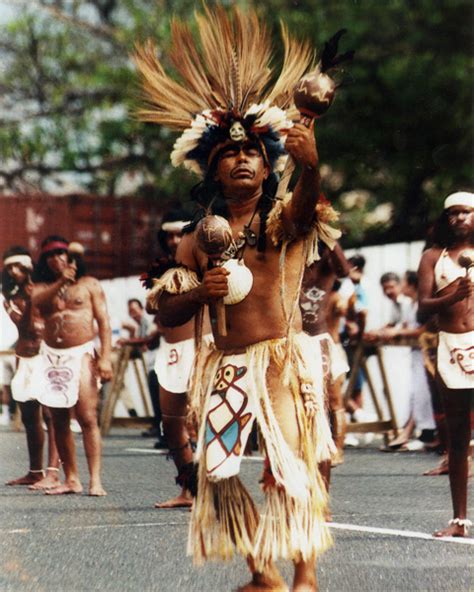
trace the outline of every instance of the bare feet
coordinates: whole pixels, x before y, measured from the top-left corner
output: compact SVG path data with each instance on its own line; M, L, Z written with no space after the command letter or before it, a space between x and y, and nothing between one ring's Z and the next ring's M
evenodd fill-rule
M96 484L92 485L92 483L89 488L88 495L90 496L94 496L99 497L108 495L107 494L107 493L101 484Z
M188 494L182 493L176 497L161 503L159 502L155 503L154 507L158 509L186 508L191 508L193 503L192 497Z
M33 472L29 471L26 475L17 479L11 480L5 483L5 485L10 486L27 486L32 485L38 482L44 478L44 471L35 471Z
M47 471L46 476L35 483L29 486L29 490L45 490L54 488L60 485L59 470L52 468L48 468Z
M51 489L45 491L45 495L59 495L78 494L82 493L83 489L82 485L77 481L72 481L63 483L58 485L58 486Z
M469 528L467 525L455 523L450 523L448 527L444 529L434 532L433 536L437 538L448 537L464 537L468 536L468 532Z
M432 469L428 470L423 473L423 475L428 476L437 476L450 474L449 473L448 459L447 455L443 457L443 458L438 466Z
M318 588L315 582L311 583L305 583L301 583L295 584L293 588L293 592L317 592Z
M276 568L266 573L254 573L251 582L237 589L238 592L255 592L264 591L268 592L269 590L277 592L287 592L290 590Z

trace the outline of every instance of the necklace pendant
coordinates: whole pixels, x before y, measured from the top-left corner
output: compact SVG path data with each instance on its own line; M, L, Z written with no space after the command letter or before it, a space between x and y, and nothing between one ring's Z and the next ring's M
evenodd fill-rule
M246 243L251 247L254 247L257 243L257 236L255 232L250 228L246 226L245 226L243 231L245 236Z

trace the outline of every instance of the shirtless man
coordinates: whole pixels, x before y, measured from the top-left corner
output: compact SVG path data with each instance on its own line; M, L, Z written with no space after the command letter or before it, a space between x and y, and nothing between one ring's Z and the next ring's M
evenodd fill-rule
M208 258L196 243L194 234L185 235L178 248L177 261L202 279L198 286L185 293L172 295L165 290L160 300L161 319L164 325L179 326L189 321L205 303L210 306L214 337L219 361L211 374L197 377L205 392L204 404L208 407L213 383L218 389L232 386L258 409L244 403L240 415L235 415L229 429L239 429L241 442L233 449L239 464L255 415L265 436L268 457L263 482L270 504L279 505L280 519L304 520L305 510L295 511L291 494L278 494L299 477L291 470L284 476L284 463L304 459L304 479L311 481L308 497L321 496L321 481L314 463L315 451L301 433L309 434L308 427L300 415L301 409L283 375L284 358L273 348L290 349L289 331L293 336L294 349L304 358L311 348L305 342L299 308L293 305L293 314L286 313L299 293L299 270L302 264L304 237L310 230L319 189L318 158L313 130L297 124L289 132L285 147L303 169L293 196L280 208L279 219L281 231L297 237L288 244L285 266L286 283L283 289L280 284L281 246L272 244L268 236L265 251L258 250L247 241L241 248L240 258L253 274L253 286L247 297L238 304L227 306L227 336L219 335L216 329L215 302L229 293L228 272L224 267L209 267ZM311 506L306 517L313 526L309 534L300 523L301 539L283 552L290 536L283 528L278 534L271 526L278 518L269 507L260 521L252 502L236 475L239 468L230 467L222 472L222 451L216 443L226 441L226 434L219 431L219 422L202 413L199 448L205 447L205 457L201 461L196 504L194 508L190 545L195 541L194 556L222 556L223 550L233 543L246 555L253 577L248 589L272 588L281 589L285 586L272 562L279 556L291 557L295 565L294 590L316 590L316 550L326 546L327 540L322 522L323 507ZM256 237L261 226L263 185L271 171L257 143L247 142L226 144L217 154L214 161L214 180L219 183L228 209L230 226L235 240L246 226ZM227 541L223 516L220 521L214 515L214 502L219 504L219 513L243 513L233 520L248 528L239 534L232 528ZM200 549L202 536L206 541L209 515L214 516L215 541ZM315 382L298 374L299 368L293 367L287 371L310 392ZM270 402L256 400L261 395L255 385L263 382L268 390ZM271 550L255 551L254 544L261 540L261 546L272 537L276 539ZM264 404L270 404L275 424L263 417L270 412ZM279 297L281 288L286 292L283 304ZM302 549L309 546L305 559L301 558ZM306 374L313 360L306 358ZM246 374L252 377L235 384ZM260 366L257 361L260 354L264 356ZM279 464L279 454L287 458ZM309 454L303 455L306 446Z
M471 401L474 385L473 353L474 349L474 285L471 275L473 267L468 270L459 264L458 258L464 250L473 260L474 193L458 192L446 197L443 211L434 230L434 245L424 253L419 266L419 313L425 317L438 313L439 341L437 355L437 383L443 398L447 420L449 477L453 509L453 517L447 528L435 532L433 536L442 537L449 536L466 537L471 522L466 518L467 506L468 457L471 430L470 419Z
M246 557L253 579L240 590L288 589L273 562L281 557L294 562L293 591L316 591L316 556L332 543L324 518L328 497L317 464L331 457L333 443L313 360L311 338L303 332L298 304L304 267L318 258L317 243L322 236L332 247L339 234L326 223L331 220L315 213L319 192L319 163L313 127L289 121L290 111L284 111L303 71L310 66L311 51L301 52L301 45L285 35L285 55L297 56L285 62L272 94L269 90L271 38L255 13L206 8L198 21L200 40L195 43L187 23L174 27L171 59L180 76L171 76L162 65L151 43L138 49L135 57L149 101L140 114L143 120L157 122L182 132L170 157L175 166L183 165L202 179L193 192L207 217L196 223L194 232L185 234L177 249L176 267L165 272L155 284L162 325L173 327L183 325L209 304L214 343L207 351L198 341L195 367L189 391L191 410L198 416L199 432L196 459L199 463L197 490L192 512L187 550L198 564L208 559L230 559L236 550ZM256 419L265 456L262 484L266 502L261 514L238 476L245 447ZM275 192L276 174L286 154L290 154L301 172L293 194L287 193L283 182ZM224 247L218 258L212 247ZM216 73L207 74L216 62Z
M186 419L188 407L187 390L195 352L194 337L194 320L191 319L182 325L175 327L167 327L159 324L161 338L155 361L155 370L159 384L159 396L164 435L169 447L169 453L175 463L178 474L175 481L181 488L180 494L172 499L154 504L156 508L163 509L192 506L192 496L189 488L191 475L193 468L193 453L189 436L186 426ZM173 266L177 249L182 237L182 230L188 223L186 213L178 211L170 211L164 216L161 229L158 234L160 245L166 256L166 260L161 262L160 268ZM147 297L147 312L156 314L160 317L153 288L152 277L147 282L148 287L152 288Z
M30 468L26 476L6 482L9 486L26 485L35 490L47 489L59 485L59 458L54 436L54 431L49 412L38 403L37 385L33 379L35 366L39 361L38 357L44 326L37 310L31 306L31 293L33 285L31 279L33 265L29 252L21 246L15 246L8 249L3 255L2 291L5 298L4 303L5 309L18 329L18 338L15 349L17 360L17 369L11 385L13 398L18 402L21 412L22 421L25 428L30 464ZM42 422L43 417L48 429L48 463L46 473L43 469L44 432Z
M65 473L65 483L46 492L51 495L81 493L83 489L79 478L74 439L70 429L70 409L74 409L75 415L81 427L90 476L89 495L96 496L106 495L101 480L101 438L97 420L98 392L97 378L106 381L111 379L112 373L111 360L111 335L104 294L98 281L84 274L81 260L71 260L68 254L68 242L60 236L50 236L43 241L38 266L38 278L41 283L35 285L32 296L32 303L38 307L45 321L44 343L41 350L44 386L40 401L51 408L55 428L57 444ZM93 343L96 333L94 323L96 321L101 345L101 352L96 356Z
M320 468L329 489L331 465L342 464L344 455L343 451L346 423L342 387L345 376L349 369L346 355L340 343L339 332L339 323L345 312L345 306L337 292L332 289L337 278L349 276L350 264L346 259L340 245L336 244L333 251L321 242L321 259L306 269L303 279L300 301L304 331L314 338L315 350L315 362L321 364L321 376L324 382L321 386L327 397L333 437L336 445L337 451L332 461L327 461Z

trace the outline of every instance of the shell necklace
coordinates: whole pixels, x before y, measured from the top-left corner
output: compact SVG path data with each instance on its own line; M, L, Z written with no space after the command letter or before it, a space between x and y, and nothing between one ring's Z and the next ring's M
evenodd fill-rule
M253 248L257 243L257 235L251 228L255 216L257 212L258 203L249 221L238 234L237 238L220 257L225 262L221 265L229 271L228 282L228 293L224 298L224 305L230 305L237 304L245 299L250 292L253 285L253 275L251 271L244 263L243 256L246 245Z

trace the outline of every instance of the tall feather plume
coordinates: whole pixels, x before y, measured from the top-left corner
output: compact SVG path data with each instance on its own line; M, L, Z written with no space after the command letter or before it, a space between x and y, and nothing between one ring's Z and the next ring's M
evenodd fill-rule
M310 69L314 68L315 60L315 54L308 42L300 42L295 40L290 37L286 26L281 20L281 33L284 46L284 59L282 68L279 77L271 90L265 98L270 104L275 104L281 108L286 109L290 107L293 99L293 92L294 88L303 75ZM299 114L294 107L294 117L298 118Z
M308 44L294 40L289 35L286 27L282 24L282 36L284 47L284 63L273 89L268 90L274 73L270 64L272 58L270 34L264 24L260 22L255 11L243 12L236 6L228 12L221 6L210 8L205 5L203 14L196 13L198 36L197 40L187 25L175 19L172 24L172 40L168 55L175 71L174 78L167 74L158 56L155 44L149 40L143 46L137 45L133 58L141 76L145 107L137 112L141 120L157 123L179 130L187 129L196 115L207 109L234 109L243 114L250 105L266 101L287 109L291 104L293 88L313 61L313 54Z

